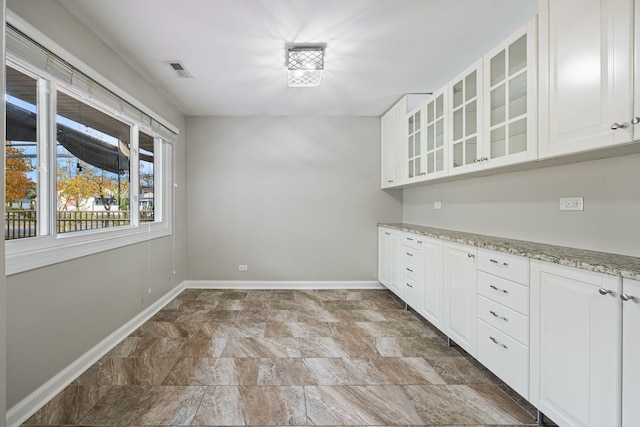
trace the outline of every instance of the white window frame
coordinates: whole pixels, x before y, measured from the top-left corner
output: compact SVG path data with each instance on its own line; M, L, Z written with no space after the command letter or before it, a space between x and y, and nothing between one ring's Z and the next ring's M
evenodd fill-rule
M11 275L97 253L171 235L173 231L173 169L171 142L162 138L151 130L141 126L132 119L112 110L93 99L86 99L45 73L15 59L7 59L5 64L38 78L38 125L47 127L38 130L38 198L38 236L5 241L6 255L6 274ZM131 225L56 234L56 143L56 115L55 100L57 89L131 126L130 193ZM157 176L153 178L160 185L159 202L155 207L154 222L139 224L138 199L138 133L141 129L156 140L157 156L154 160ZM14 14L7 10L8 22L18 29L79 68L87 75L141 110L155 118L159 117L137 101L31 27ZM156 120L176 134L178 129L161 119Z

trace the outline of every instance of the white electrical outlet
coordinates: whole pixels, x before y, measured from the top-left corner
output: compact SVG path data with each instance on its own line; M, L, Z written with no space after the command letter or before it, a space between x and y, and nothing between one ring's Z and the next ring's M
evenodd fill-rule
M148 293L151 294L152 292L152 288L148 288Z
M441 209L442 204L441 203L440 201L435 201L434 204L434 209Z
M239 271L248 271L248 266L246 265L239 265L238 268Z
M560 211L584 211L584 202L583 197L569 197L567 198L560 198Z

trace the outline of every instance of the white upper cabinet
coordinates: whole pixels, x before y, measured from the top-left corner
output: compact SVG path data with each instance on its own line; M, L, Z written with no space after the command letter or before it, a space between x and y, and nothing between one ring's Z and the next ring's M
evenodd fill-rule
M412 110L429 96L425 94L407 94L400 99L391 109L381 117L381 188L385 189L388 188L400 187L406 183L406 161L407 150L405 147L405 142L407 135L407 112Z
M450 118L449 123L449 175L470 172L481 168L483 136L482 127L483 94L482 87L483 63L481 58L448 84L449 105L448 114Z
M541 105L539 158L548 158L587 151L630 142L634 139L632 121L640 112L637 108L635 116L632 110L632 83L633 0L541 0L539 4L540 26L540 100Z
M481 157L484 168L497 167L536 159L537 152L537 18L533 19L484 56L484 149Z
M406 100L406 95L386 113L381 117L381 188L390 188L404 184L403 139L405 134Z
M446 87L434 93L432 97L426 102L425 115L426 113L425 121L424 136L425 140L424 163L423 171L425 175L422 179L432 179L446 176L448 171L447 164L447 150L445 142L447 141L447 121L448 119L446 111L447 101L447 89Z

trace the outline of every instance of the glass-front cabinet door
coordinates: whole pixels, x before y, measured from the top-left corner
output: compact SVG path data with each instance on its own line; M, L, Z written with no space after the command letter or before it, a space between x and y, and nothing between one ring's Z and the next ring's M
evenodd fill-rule
M448 88L448 92L450 99L450 105L449 114L450 118L449 143L450 150L449 155L449 175L473 171L482 167L483 154L482 110L483 106L482 97L482 84L483 62L482 58L450 82Z
M446 87L433 94L433 95L427 102L426 107L425 130L426 135L425 160L425 179L431 179L446 176L447 172L447 157L446 146L447 134L446 121L447 115L445 111L447 103L447 89Z
M422 104L407 114L407 182L413 182L418 181L425 175L423 157L424 149L423 145L424 131L423 121L424 119L423 104Z
M490 52L484 57L485 119L485 167L493 167L535 159L537 131L537 101L536 91L537 69L536 57L537 53L536 40L537 19L535 18Z

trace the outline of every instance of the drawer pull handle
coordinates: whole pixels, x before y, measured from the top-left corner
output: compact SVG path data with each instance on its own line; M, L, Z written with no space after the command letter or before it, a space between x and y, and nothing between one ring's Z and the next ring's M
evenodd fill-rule
M603 288L601 288L598 290L601 295L605 295L613 293L612 292L611 290Z
M502 267L508 267L508 263L504 262L500 262L496 260L492 259L490 259L490 263L491 262L498 265Z
M407 286L411 288L413 288L413 286L408 283L406 283Z
M412 257L414 255L408 252L405 254Z
M509 347L501 343L493 337L490 336L490 339L497 345L505 349L509 349L507 348Z
M510 293L507 290L503 289L501 289L493 285L490 285L490 288L495 289L493 290L506 294Z
M475 258L475 255L470 253L468 253L468 258Z
M493 311L490 311L490 314L497 318L501 320L506 321L508 322L508 318L501 316L497 314Z
M414 271L411 269L407 267L406 270L413 273Z
M386 232L385 231L385 235L389 235L392 233Z
M393 181L395 180L389 180L386 182L391 183L395 182Z
M631 295L629 295L624 293L620 295L620 296L623 301L635 300L635 296Z
M406 238L407 240L412 241L415 239L407 237Z

